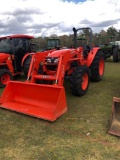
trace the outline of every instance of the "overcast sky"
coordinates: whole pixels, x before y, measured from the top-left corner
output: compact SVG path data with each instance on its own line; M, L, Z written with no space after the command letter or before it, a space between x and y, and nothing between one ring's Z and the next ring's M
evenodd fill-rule
M61 35L66 34L72 34L72 28L74 27L78 28L83 27L91 27L93 31L94 32L98 32L105 28L105 30L109 27L113 26L117 29L120 30L120 0L3 0L0 5L0 36L14 34L28 34L36 36L34 37L43 36L49 36L53 34Z

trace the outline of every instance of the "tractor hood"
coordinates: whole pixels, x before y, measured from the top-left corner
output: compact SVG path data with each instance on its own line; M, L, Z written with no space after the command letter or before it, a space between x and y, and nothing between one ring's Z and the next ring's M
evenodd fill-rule
M0 63L2 63L6 61L6 58L7 60L10 55L5 53L4 53L0 53Z
M64 49L62 50L63 49L54 51L50 54L49 53L47 57L59 57L60 55L64 55L64 54L72 52L71 53L75 50L73 49Z

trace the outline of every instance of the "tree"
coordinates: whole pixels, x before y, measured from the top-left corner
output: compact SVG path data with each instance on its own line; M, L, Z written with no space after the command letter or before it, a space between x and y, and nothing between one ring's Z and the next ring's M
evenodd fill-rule
M101 30L100 33L101 38L102 37L106 37L107 34L105 30Z
M100 42L100 34L99 33L95 33L94 35L93 33L93 43L97 46L99 46Z
M64 36L60 36L61 47L68 47L69 39L67 35L62 35Z
M39 38L34 38L32 41L32 43L38 44L36 45L40 47L38 48L37 49L43 50L46 46L47 45L46 36L45 38L41 37L37 37Z
M110 26L107 30L107 34L108 36L112 36L116 37L118 32L117 31L113 26L111 28Z
M116 40L119 41L120 41L120 29L117 34Z
M115 40L120 41L120 29L118 32L117 29L112 26L113 27L109 27L106 32L105 30L102 29L99 33L94 33L93 36L93 43L95 43L95 45L103 44L108 43L110 42L110 38L108 37L113 36L115 36ZM61 47L69 47L74 45L73 40L73 34L67 35L63 35L59 36L55 34L53 34L49 37L44 37L44 38L42 37L34 38L32 41L40 46L40 49L45 49L47 45L47 38L54 37L60 38ZM89 31L85 29L82 33L81 30L78 34L78 36L83 36L85 35L87 39L89 36ZM89 39L88 40L89 42Z

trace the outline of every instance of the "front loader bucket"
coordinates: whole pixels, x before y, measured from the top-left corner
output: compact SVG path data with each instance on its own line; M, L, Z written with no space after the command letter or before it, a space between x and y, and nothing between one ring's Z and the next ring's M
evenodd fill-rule
M120 136L120 98L114 97L113 98L112 113L111 127L110 128L108 132L110 134L117 135L115 136Z
M56 119L67 111L67 105L66 100L65 91L63 86L43 85L33 83L21 82L10 81L9 83L4 90L4 91L0 99L1 103L0 107L3 108L11 110L25 114L39 118L51 121L57 120Z

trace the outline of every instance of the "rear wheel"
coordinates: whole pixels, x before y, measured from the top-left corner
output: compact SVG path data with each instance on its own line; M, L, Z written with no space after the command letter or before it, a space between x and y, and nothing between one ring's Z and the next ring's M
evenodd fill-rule
M116 46L113 50L113 61L115 62L119 62L119 48L117 47Z
M77 96L83 96L87 91L89 84L89 69L85 66L83 67L77 66L73 72L70 79L71 85L70 87L73 94Z
M10 82L8 81L13 80L13 76L12 76L11 72L5 69L4 70L0 70L0 87L2 88L6 87L6 85Z
M102 80L104 72L105 65L105 61L103 52L99 50L95 56L93 61L90 67L90 80L92 81L96 81L97 82Z

